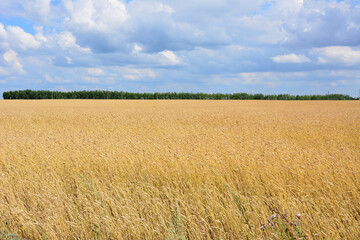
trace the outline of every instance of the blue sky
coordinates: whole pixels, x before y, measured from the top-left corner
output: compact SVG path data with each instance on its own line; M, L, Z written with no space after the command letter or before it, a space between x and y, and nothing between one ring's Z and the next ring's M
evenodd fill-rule
M240 92L274 94L282 93L299 94L313 94L342 93L357 97L360 86L360 0L333 1L329 0L181 0L54 0L0 0L0 92L20 89L81 90L105 89L144 92L184 91L189 92L222 92L227 93Z

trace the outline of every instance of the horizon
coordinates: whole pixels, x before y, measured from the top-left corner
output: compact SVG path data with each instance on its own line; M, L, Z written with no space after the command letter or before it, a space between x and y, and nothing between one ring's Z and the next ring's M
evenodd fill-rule
M29 100L52 99L122 99L155 100L159 99L178 100L186 100L184 99L193 100L359 100L360 98L354 98L348 95L340 94L312 95L292 95L284 93L282 94L268 95L260 93L252 94L241 92L243 93L223 93L181 92L135 92L113 91L103 90L85 91L87 90L79 91L72 91L68 92L60 91L38 90L32 90L29 89L25 90L19 90L4 92L3 95L3 99L12 100Z
M355 0L278 0L204 1L126 0L49 0L15 1L0 0L0 98L5 91L24 89L59 91L105 90L109 91L150 92L248 93L306 95L344 94L355 98L359 98L360 79L360 2Z

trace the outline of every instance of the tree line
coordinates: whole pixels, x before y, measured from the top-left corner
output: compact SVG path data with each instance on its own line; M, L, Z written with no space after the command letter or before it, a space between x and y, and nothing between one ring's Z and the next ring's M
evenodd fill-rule
M74 91L66 92L42 90L17 90L15 91L11 91L3 92L3 98L6 99L192 99L225 100L356 100L348 95L338 94L316 95L292 95L288 94L266 95L260 93L256 94L240 93L234 93L230 94L222 93L199 93L173 92L157 93L159 92L151 93L139 93L120 91L107 91L103 90L89 91Z

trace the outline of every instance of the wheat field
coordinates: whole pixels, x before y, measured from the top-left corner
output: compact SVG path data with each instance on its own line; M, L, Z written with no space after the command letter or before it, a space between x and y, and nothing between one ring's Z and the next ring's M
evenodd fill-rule
M204 101L78 100L4 101L0 102L0 239L284 239L360 239L360 101ZM273 227L269 224L276 213L280 214L277 225Z

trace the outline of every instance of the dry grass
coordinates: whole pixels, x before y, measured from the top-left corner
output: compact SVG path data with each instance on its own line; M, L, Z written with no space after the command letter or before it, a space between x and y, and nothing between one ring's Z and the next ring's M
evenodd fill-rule
M360 239L360 105L359 101L337 102L330 101L294 102L266 101L136 101L46 100L42 101L0 101L0 238L11 233L27 239L208 239L281 239L275 232L261 231L260 227L272 213L264 202L281 212L301 213L303 229L308 239ZM231 191L237 196L252 229L247 225Z

